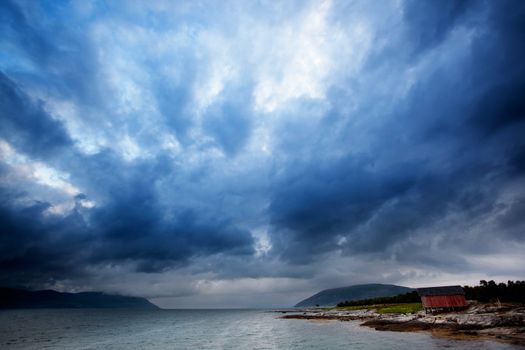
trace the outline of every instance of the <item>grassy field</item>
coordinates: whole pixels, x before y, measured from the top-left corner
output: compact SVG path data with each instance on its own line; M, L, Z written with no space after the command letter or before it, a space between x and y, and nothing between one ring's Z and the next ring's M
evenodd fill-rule
M373 305L359 306L341 307L337 307L333 309L340 310L377 310L375 311L381 314L396 313L414 313L423 309L421 303L402 303L400 304L387 304Z
M377 312L381 314L388 313L414 313L422 310L422 306L421 303L405 303L403 304L398 304L386 305L377 309Z

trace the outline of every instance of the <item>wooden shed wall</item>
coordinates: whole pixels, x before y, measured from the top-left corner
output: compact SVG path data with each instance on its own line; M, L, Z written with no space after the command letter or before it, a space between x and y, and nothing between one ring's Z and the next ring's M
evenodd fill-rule
M438 296L421 296L422 303L424 308L440 308L459 307L463 307L467 306L467 302L464 295L442 295Z

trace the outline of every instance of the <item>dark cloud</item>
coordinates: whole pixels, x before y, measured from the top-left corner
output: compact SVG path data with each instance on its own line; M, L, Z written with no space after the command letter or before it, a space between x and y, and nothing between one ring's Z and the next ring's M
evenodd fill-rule
M441 43L446 37L449 32L461 19L470 8L479 5L474 2L469 0L422 1L412 0L403 2L403 13L408 34L408 40L413 49L417 53L429 49Z
M512 202L508 204L503 213L497 219L499 224L502 231L506 232L513 238L519 240L524 240L525 238L524 229L525 225L523 221L523 217L525 216L525 197L519 197Z
M522 123L525 119L525 86L525 82L510 80L492 88L486 92L482 94L476 106L472 115L472 124L476 127L480 128L488 133L493 133L504 127L512 127L512 125Z
M314 259L316 254L336 249L338 236L344 235L360 223L366 222L383 203L409 189L410 179L396 178L394 174L391 178L385 179L382 174L373 173L370 163L355 161L351 157L334 162L324 162L316 161L300 168L296 164L276 188L270 209L273 224L277 232L276 248L292 260L306 261Z
M48 95L58 97L62 100L72 100L81 105L85 112L83 116L87 121L96 109L111 103L106 86L99 79L97 50L93 48L81 21L72 23L70 16L61 5L53 6L35 2L19 2L7 0L0 5L0 15L3 19L0 24L3 35L2 41L6 48L14 53L9 59L7 67L3 73L23 83L30 88L37 86L43 87ZM14 69L19 60L29 69ZM91 122L101 122L96 119Z
M84 258L89 250L89 237L86 233L86 225L77 210L64 217L49 216L44 212L52 206L45 202L34 202L23 205L15 203L23 194L10 192L2 189L2 204L0 208L0 221L2 225L0 232L0 266L1 276L0 283L12 285L26 285L31 284L40 285L58 280L82 276Z
M95 232L99 232L97 245L101 246L93 259L97 261L115 262L120 261L138 261L140 270L149 271L160 270L185 263L193 256L223 253L235 255L253 255L253 239L248 231L237 228L232 221L224 217L215 217L215 213L206 213L196 208L187 208L183 202L179 207L181 209L167 208L160 203L155 183L169 168L167 159L159 159L157 164L149 162L127 168L123 166L118 170L114 183L108 189L108 203L90 213L90 219Z
M249 119L250 111L247 111L244 107L229 103L225 103L222 105L212 106L208 115L205 116L205 128L221 147L227 155L234 155L238 153L249 139L251 128L251 123Z
M473 67L471 75L474 79L471 88L478 93L473 104L473 110L470 117L470 126L479 128L487 134L493 134L507 127L519 127L525 120L525 64L522 58L525 54L525 47L521 44L525 39L525 18L525 5L511 1L503 1L489 4L488 18L486 26L482 29L473 45L474 57L485 57L485 59L472 61Z
M82 171L96 179L98 172L104 174L106 189L102 188L103 192L107 191L104 204L92 209L84 208L81 202L90 198L84 194L75 195L76 206L73 211L65 216L45 212L53 206L49 203L39 202L17 205L27 194L8 195L5 191L1 196L6 199L1 215L2 228L1 233L2 251L0 265L6 276L4 283L21 285L25 281L41 285L56 280L81 277L86 273L85 269L94 266L103 266L107 264L129 264L138 272L158 272L176 266L184 266L194 257L221 254L236 256L253 256L253 239L249 231L239 228L230 219L190 208L176 211L160 205L154 180L162 174L162 165L149 162L128 167L111 161L113 175L109 175L101 160L102 155L96 155L96 161L84 158Z
M0 113L0 136L7 140L21 150L34 156L43 156L51 154L61 148L71 146L72 142L68 134L62 124L51 117L43 108L41 103L31 101L16 84L0 71L0 104L2 107Z
M192 98L191 83L194 82L196 73L191 63L194 58L190 57L177 57L176 63L180 66L179 71L181 75L177 81L170 80L161 76L156 79L155 84L155 98L165 123L170 129L174 131L178 139L185 145L191 144L192 140L187 134L189 130L194 124L191 107L189 104Z
M385 252L397 242L402 242L419 229L431 226L451 213L462 213L466 218L475 220L491 212L495 206L494 183L479 178L480 174L485 174L484 169L470 164L470 169L457 169L449 173L431 174L425 164L399 164L379 173L371 164L357 162L351 159L344 159L336 162L313 162L302 168L295 167L276 188L270 209L277 251L287 260L301 263L315 261L320 254L340 249L347 254L375 252Z
M342 147L342 139L334 144L332 138L327 139L323 126L333 127L335 123L346 123L343 139L350 140L355 136L355 121L336 113L328 116L323 125L303 126L307 131L287 134L286 147L293 148L297 139L302 145L309 143L307 157L287 159L279 171L278 184L274 188L271 205L269 209L276 252L289 261L303 263L315 262L321 254L340 250L345 254L360 254L374 252L387 252L397 243L403 242L421 230L427 229L453 215L459 214L474 224L497 212L497 199L519 165L524 146L521 135L524 129L524 68L523 64L504 52L515 52L523 30L518 34L517 16L512 25L504 25L502 19L487 19L476 5L478 31L466 62L462 57L462 71L450 66L434 66L428 76L421 76L402 102L380 112L384 121L367 139L371 146L368 152L340 158L327 158L328 148ZM419 35L419 51L445 40L446 32L455 25L472 26L471 20L462 22L461 18L467 10L467 2L407 2L404 13L407 24L413 28L411 35ZM502 57L480 59L488 46L502 53ZM503 61L507 71L517 72L512 76L500 76ZM486 4L490 13L502 11L497 4ZM371 106L365 105L362 112L371 115ZM502 43L498 38L505 37L508 31L508 38ZM387 59L382 63L391 65L393 60ZM457 234L452 228L449 235ZM336 93L332 98L341 99Z

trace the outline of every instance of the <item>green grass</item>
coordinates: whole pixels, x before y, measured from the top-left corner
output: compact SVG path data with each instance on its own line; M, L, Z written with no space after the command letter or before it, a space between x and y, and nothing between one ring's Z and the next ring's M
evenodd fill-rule
M409 313L414 313L419 311L423 309L421 303L404 303L402 304L398 304L386 305L377 309L377 312L381 314L394 313L404 314Z
M354 306L336 307L330 309L337 310L343 310L350 311L361 310L365 310L376 309L377 305L365 305L361 306Z
M421 303L403 303L399 304L391 304L369 305L359 306L337 307L333 309L340 310L346 310L350 311L357 310L377 310L375 311L381 314L396 313L402 314L407 313L414 313L423 309Z

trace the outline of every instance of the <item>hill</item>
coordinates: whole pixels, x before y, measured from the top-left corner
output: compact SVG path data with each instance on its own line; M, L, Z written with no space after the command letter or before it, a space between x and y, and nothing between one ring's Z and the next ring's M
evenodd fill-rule
M334 306L343 301L367 299L392 296L413 291L413 289L408 287L385 284L364 284L360 285L356 285L324 290L312 296L301 301L294 306L297 307L330 306Z
M158 307L144 298L127 296L111 295L99 292L64 293L51 290L31 291L22 289L8 288L0 288L0 309L21 309L50 308L122 308L145 309L158 309Z

